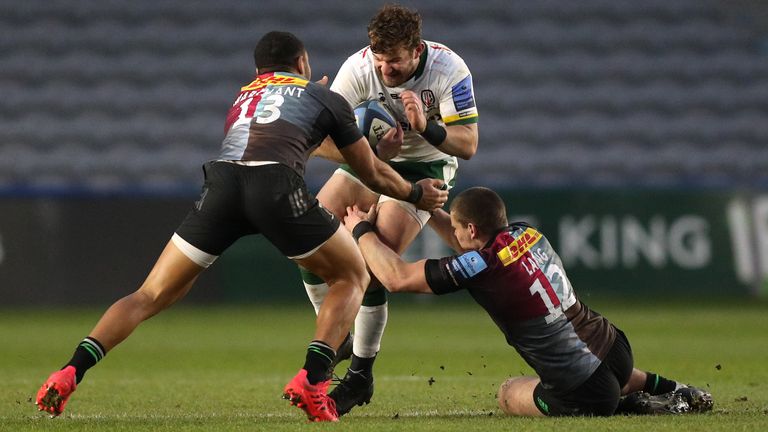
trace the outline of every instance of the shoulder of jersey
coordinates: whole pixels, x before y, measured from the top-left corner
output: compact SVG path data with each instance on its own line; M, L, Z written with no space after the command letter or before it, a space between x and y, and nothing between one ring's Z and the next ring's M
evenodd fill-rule
M452 53L453 53L453 50L452 50L444 44L437 42L427 40L423 40L424 43L429 47L433 49L435 49L445 51Z
M445 45L436 42L426 41L423 42L427 45L429 52L429 57L432 62L438 62L448 64L463 64L464 62L462 58L455 52Z
M371 51L369 46L366 46L348 57L344 62L344 67L349 68L356 74L365 74L373 64Z
M327 86L320 85L314 81L310 81L305 85L306 90L312 94L317 95L318 93L316 92L325 92L325 90L328 90Z
M372 52L369 46L365 46L350 56L349 56L348 60L350 60L359 62L368 61L372 58Z

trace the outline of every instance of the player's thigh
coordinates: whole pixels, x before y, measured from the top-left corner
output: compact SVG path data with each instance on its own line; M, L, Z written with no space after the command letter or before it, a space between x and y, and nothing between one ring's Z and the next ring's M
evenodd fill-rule
M209 162L204 165L205 180L200 198L195 203L177 229L173 240L184 240L176 243L189 258L195 260L203 260L197 263L204 267L210 264L241 236L256 232L246 219L241 202L245 201L240 192L240 180L244 173L244 167L224 162Z
M161 299L165 302L172 302L183 296L189 290L197 275L215 261L219 255L240 237L253 232L245 219L240 205L242 201L237 188L240 167L221 162L209 162L204 165L205 180L202 194L177 228L140 290L155 299Z
M356 284L361 284L367 277L363 258L353 238L340 223L341 218L335 217L308 192L303 178L288 168L279 165L264 167L259 170L266 172L270 180L269 185L253 182L260 185L251 192L247 212L249 219L267 239L285 255L330 284L341 279L349 280Z
M498 403L501 410L507 415L522 416L544 416L542 412L536 405L534 398L534 390L540 381L538 377L523 376L507 379L500 387L497 396Z
M303 177L292 169L282 164L271 164L257 167L236 166L240 173L236 187L238 200L237 205L243 207L242 214L250 233L258 233L262 235L285 256L292 259L307 256L330 238L340 225L340 220L320 205L317 199L309 193Z
M366 210L376 203L379 195L369 189L356 177L351 173L339 167L333 174L330 179L326 182L317 195L317 198L323 206L336 216L341 219L346 215L346 206L358 205L362 209Z
M318 276L332 286L339 281L344 281L358 287L361 291L367 286L369 279L363 257L350 233L343 227L339 226L332 236L325 242L310 253L300 257L293 257L294 261Z
M610 416L615 412L621 393L621 386L615 372L607 362L603 362L586 381L574 389L562 394L556 394L539 384L534 390L534 401L544 414L551 416Z
M376 224L376 230L381 240L388 246L399 254L403 253L419 233L423 226L415 214L415 207L406 202L395 200L382 196L378 209Z
M179 247L179 237L175 234L171 241L169 241L141 287L139 288L139 292L147 296L152 302L167 305L171 304L185 295L189 290L199 274L206 268L198 262L189 256L189 249L183 246Z

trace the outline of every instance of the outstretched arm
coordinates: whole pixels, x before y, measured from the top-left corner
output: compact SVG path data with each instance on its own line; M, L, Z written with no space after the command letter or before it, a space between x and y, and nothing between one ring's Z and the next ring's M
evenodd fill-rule
M426 280L424 259L412 263L404 261L401 257L381 241L378 236L373 230L360 234L375 216L375 205L367 215L356 207L347 207L347 215L344 219L345 226L357 237L359 247L371 271L390 292L433 293Z
M460 253L465 250L460 245L454 234L454 230L451 224L450 215L445 211L441 209L433 211L428 223L431 228L435 231L448 246L455 251Z
M376 148L376 156L383 161L388 161L398 154L401 148L403 141L403 132L399 123L396 128L390 129L378 142ZM339 163L347 163L340 150L336 146L332 138L326 137L318 148L312 152L312 156L327 159Z

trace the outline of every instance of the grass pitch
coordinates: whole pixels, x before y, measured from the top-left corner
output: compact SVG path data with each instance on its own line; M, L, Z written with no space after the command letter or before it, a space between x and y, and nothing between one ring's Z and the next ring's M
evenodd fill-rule
M0 430L241 431L337 430L342 431L475 431L504 430L549 431L556 429L575 431L617 430L644 431L663 429L709 431L768 431L768 304L749 302L657 306L630 302L588 303L626 331L634 350L636 366L674 379L709 388L715 399L715 411L704 415L557 419L524 419L503 417L495 405L495 391L505 377L532 373L482 310L474 304L457 304L438 299L420 304L406 304L395 299L376 370L376 391L371 405L356 408L338 424L308 424L302 412L280 398L282 387L302 365L306 346L313 332L313 316L310 304L212 308L177 306L148 321L88 373L71 400L64 415L54 419L36 411L32 398L49 373L62 366L99 317L103 310L0 310Z

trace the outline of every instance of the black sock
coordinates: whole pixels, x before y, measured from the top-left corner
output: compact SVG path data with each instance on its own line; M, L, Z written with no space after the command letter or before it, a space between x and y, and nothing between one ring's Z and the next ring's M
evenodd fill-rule
M324 342L315 340L310 343L308 347L304 368L307 372L307 378L309 383L313 385L328 379L328 373L331 364L336 354L334 350Z
M373 366L376 356L369 358L361 358L353 354L350 363L349 370L367 377L371 375Z
M76 367L76 382L79 384L83 377L86 371L100 361L106 355L106 351L101 344L94 338L90 337L86 337L78 346L69 362L63 367L70 366Z
M668 393L676 390L677 386L676 382L665 378L657 374L649 372L646 372L647 376L646 382L642 390L652 395L658 395Z

